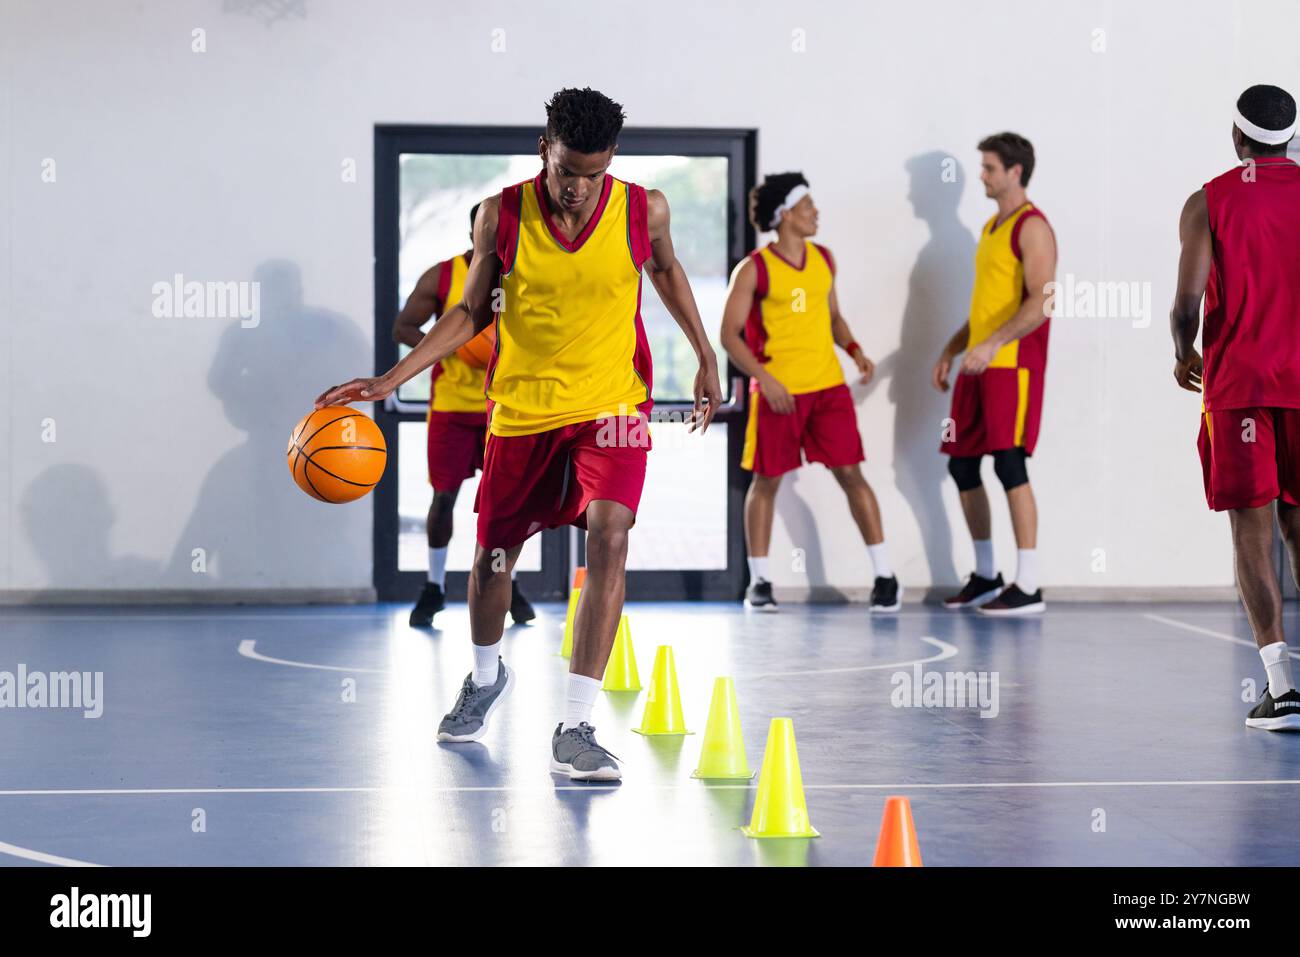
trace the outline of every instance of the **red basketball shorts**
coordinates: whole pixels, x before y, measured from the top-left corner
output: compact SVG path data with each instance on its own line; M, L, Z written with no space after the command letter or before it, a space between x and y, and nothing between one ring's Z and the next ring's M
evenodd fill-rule
M452 491L464 481L473 477L476 471L483 468L487 421L486 413L431 411L427 423L427 451L429 482L436 491Z
M485 549L512 548L542 529L572 524L586 529L586 508L594 500L614 500L636 513L644 483L650 439L647 419L633 416L610 418L568 425L552 430L520 436L488 435L483 471L476 497L478 543Z
M980 374L961 374L957 376L952 398L950 422L945 423L940 449L942 453L957 457L974 457L1000 450L1022 447L1032 456L1038 437L1043 395L1044 371L1021 368L989 368Z
M861 463L865 458L850 389L844 384L813 392L794 395L796 407L792 413L781 414L774 411L753 383L741 463L743 468L765 476L776 476L801 467L805 458L808 463L816 462L834 468Z
M1198 445L1208 506L1213 510L1262 507L1278 499L1292 505L1300 505L1300 409L1258 407L1207 412L1202 415Z

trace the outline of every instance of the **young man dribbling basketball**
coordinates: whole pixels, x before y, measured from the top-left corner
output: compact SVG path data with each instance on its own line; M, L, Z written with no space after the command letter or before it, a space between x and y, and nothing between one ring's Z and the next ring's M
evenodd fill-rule
M700 321L689 283L672 247L669 207L662 195L608 175L624 119L621 106L592 89L564 89L547 102L547 128L538 143L543 167L536 177L483 201L474 229L474 252L461 302L431 330L411 353L383 376L354 380L320 395L317 406L381 399L422 369L450 354L493 321L493 293L499 289L498 346L487 372L489 434L478 498L478 544L470 580L469 601L475 665L438 730L441 742L468 742L484 737L490 717L510 692L515 676L499 655L510 591L509 576L525 540L543 528L571 524L587 528L587 576L577 608L565 714L552 735L551 769L575 780L618 780L622 772L615 757L597 743L589 721L622 610L628 537L641 495L649 443L647 419L652 403L651 358L639 311L643 266L698 357L691 430L707 428L721 399L716 358Z

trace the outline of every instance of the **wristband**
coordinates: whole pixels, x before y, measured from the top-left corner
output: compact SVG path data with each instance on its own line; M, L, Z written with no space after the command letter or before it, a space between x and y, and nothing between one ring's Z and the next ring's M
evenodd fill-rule
M855 353L855 350L859 352L861 351L860 345L855 341L851 341L845 348L846 353L852 357Z

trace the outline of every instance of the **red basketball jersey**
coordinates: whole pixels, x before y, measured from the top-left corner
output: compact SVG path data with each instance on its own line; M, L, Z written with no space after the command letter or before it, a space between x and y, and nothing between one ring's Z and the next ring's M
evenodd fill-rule
M1212 266L1205 293L1203 398L1206 411L1263 406L1300 408L1300 166L1284 157L1267 157L1223 173L1204 186L1213 245Z

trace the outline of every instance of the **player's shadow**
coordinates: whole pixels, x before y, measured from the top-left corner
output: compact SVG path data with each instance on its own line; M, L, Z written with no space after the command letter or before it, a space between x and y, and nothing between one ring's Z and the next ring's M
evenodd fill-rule
M260 285L260 316L256 326L228 320L206 381L231 425L244 434L244 440L227 451L210 470L164 574L164 584L171 588L238 587L326 588L347 582L370 564L370 554L350 555L338 545L349 537L342 525L362 519L369 528L369 512L364 504L355 513L311 499L293 484L286 462L287 439L294 424L312 410L314 398L327 387L370 372L372 351L356 325L347 316L304 304L299 265L287 260L269 260L256 267L253 278ZM199 563L195 549L204 550Z
M24 491L19 507L22 526L46 574L39 587L47 590L133 588L144 588L155 579L158 569L157 563L138 556L114 554L112 547L113 529L116 517L105 482L93 468L79 463L62 463L44 469Z
M904 164L910 180L908 197L917 218L925 223L930 233L910 272L899 347L880 361L870 391L888 379L888 397L895 406L894 445L895 480L902 497L912 510L921 535L932 587L956 584L960 578L953 559L953 534L945 508L942 488L948 479L947 458L938 451L942 421L949 414L951 392L941 393L931 385L932 370L945 343L967 319L973 276L976 239L958 218L958 207L966 183L962 165L946 153L934 151L912 157Z
M809 592L806 600L821 602L848 602L850 597L837 587L828 584L826 565L815 514L799 488L807 471L806 467L786 474L777 497L776 509L796 552L788 557L797 579L806 582ZM832 506L842 509L842 515L834 521L850 520L848 504L836 485ZM784 556L773 556L773 562L786 560ZM870 573L866 570L863 582L870 582ZM863 568L868 567L865 552L862 556Z

